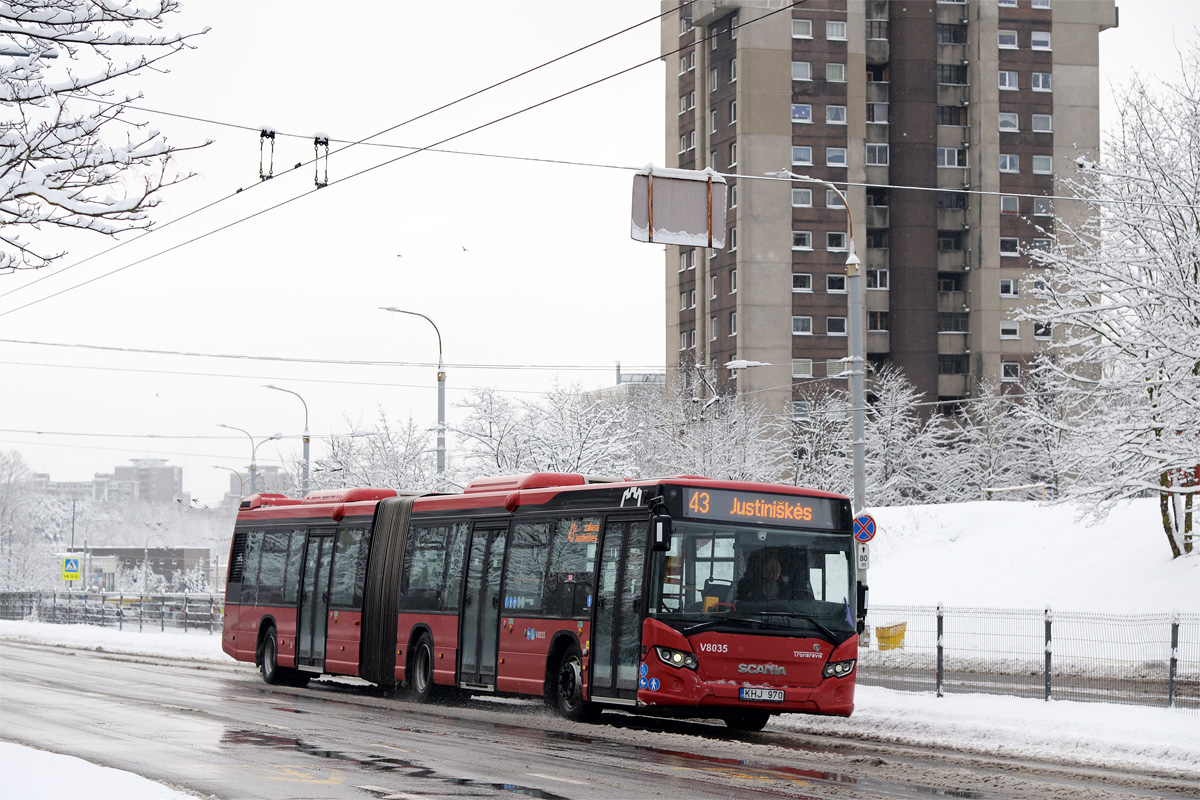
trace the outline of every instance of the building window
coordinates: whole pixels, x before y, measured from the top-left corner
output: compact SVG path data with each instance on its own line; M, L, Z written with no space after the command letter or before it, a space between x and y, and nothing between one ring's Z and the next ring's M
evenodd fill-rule
M1002 49L1016 49L1018 46L1016 30L998 30L998 46Z
M734 100L729 103L730 125L737 123L737 102L738 101Z
M716 67L710 68L710 76L709 80L710 92L716 92L718 81L718 71Z
M967 124L967 119L966 108L959 106L946 106L938 105L936 111L936 124L940 126L948 126L965 127Z
M687 332L680 332L680 351L683 351L687 349L688 337Z
M737 312L735 311L730 313L730 336L736 336L738 331L737 330Z
M942 24L940 23L936 25L936 44L966 44L966 36L967 26L958 24Z
M730 144L729 151L730 157L729 164L731 169L737 165L737 143L735 142Z
M1050 32L1035 31L1031 33L1031 48L1035 50L1051 50L1051 36Z
M865 271L866 289L878 289L883 290L889 288L889 269L868 269Z
M792 188L792 207L812 207L812 190L804 188Z
M687 54L680 55L679 64L679 75L684 75L687 70Z
M1051 5L1051 0L1031 0L1031 8L1038 9L1050 9Z
M691 17L689 16L681 16L680 21L680 29L679 34L680 36L685 35L688 31L692 30Z
M999 171L1005 173L1015 173L1019 172L1019 156L1016 154L999 154Z
M732 226L729 231L730 251L737 251L737 226Z
M792 316L792 331L793 335L812 335L812 316Z
M806 400L793 400L792 421L801 421L808 420L811 415L811 402Z
M1000 237L1000 255L1003 257L1015 257L1019 255L1019 239L1015 237Z
M696 304L696 297L697 293L694 289L689 292L690 308L695 308Z
M687 142L688 140L686 134L680 136L679 145L679 153L681 154L687 152Z
M832 189L826 189L826 208L845 208L842 198L837 192Z
M866 21L866 38L869 40L887 40L889 33L889 22L885 19L870 19Z
M957 65L937 64L936 69L937 83L945 85L967 85L967 67L963 65Z
M843 105L826 105L826 124L835 124L846 125L846 107Z
M812 293L812 275L807 273L792 273L792 291L795 293Z
M1033 114L1031 127L1034 132L1052 132L1052 116L1048 114Z
M804 358L794 358L792 361L792 377L797 378L812 378L812 359Z
M1051 198L1045 197L1034 197L1034 216L1053 216L1053 202Z
M962 273L948 272L939 272L937 275L937 288L939 292L961 292L963 287Z
M687 268L687 262L688 260L687 251L681 251L679 257L679 271L680 273L684 272Z
M792 250L812 250L812 235L811 231L792 231Z
M868 331L885 332L889 330L889 312L885 311L868 311Z
M868 102L866 106L866 122L871 123L884 124L888 124L888 103L882 102Z
M889 145L878 143L867 143L865 149L865 165L886 166L889 164Z
M1017 113L1013 112L1002 112L998 113L999 127L1000 132L1019 132L1019 118Z
M1052 240L1048 238L1034 238L1030 244L1030 249L1039 251L1048 252L1052 250Z
M843 274L830 274L826 276L827 280L827 292L845 294L847 290L846 287L846 276Z
M844 359L836 358L831 359L826 359L826 373L829 378L847 378L847 365Z
M959 192L937 192L935 200L937 210L964 209L967 207L967 197L965 193Z
M1019 198L1016 196L1001 196L1000 201L1000 209L1002 214L1019 214Z
M952 167L965 168L968 166L967 159L967 148L937 147L937 167Z
M938 359L938 373L948 375L963 375L967 374L969 370L968 363L968 357L964 354L939 354Z
M847 336L846 317L838 316L830 316L826 318L826 333L830 336Z
M812 39L812 21L809 19L792 19L792 38Z
M1019 296L1019 281L1016 279L1000 279L1000 297L1015 298Z
M811 104L792 104L791 109L792 123L812 123L812 108Z
M997 0L997 5L1001 7L1017 7L1017 0Z
M845 71L845 64L831 62L826 64L826 80L832 82L846 82Z
M964 312L937 312L937 317L938 333L969 333L968 318L968 314Z
M1020 380L1020 362L1002 362L1002 374L1001 378L1002 382L1015 382Z
M738 36L738 17L735 13L730 20L730 32L731 40L736 40Z
M717 114L716 110L710 110L710 133L717 133Z
M731 285L730 293L733 294L737 292L737 269L732 269L730 273L730 287Z
M1047 92L1052 91L1052 75L1048 72L1033 72L1031 80L1032 80L1031 87L1034 91L1043 91Z
M826 26L826 36L827 40L847 40L847 33L846 22L842 21L827 21Z
M1035 174L1052 174L1052 157L1047 155L1034 155L1032 158L1032 169Z
M937 248L938 252L954 252L962 250L962 233L954 231L938 231L937 236Z
M827 251L845 251L847 248L847 235L843 232L827 232Z
M799 81L811 81L811 63L804 61L792 61L792 79Z
M687 304L688 300L688 296L687 292L681 292L680 299L680 309L681 311L685 310L688 306Z
M710 275L710 299L716 299L717 295L717 277L714 275Z
M792 146L792 165L812 166L812 146Z
M710 341L715 341L717 338L717 316L710 316Z
M738 204L738 197L737 184L735 183L729 185L730 208L735 208Z
M730 64L730 82L736 82L737 78L737 57L731 59Z
M1018 72L1009 70L1002 70L998 72L999 89L1003 91L1007 90L1011 91L1015 91L1019 89Z
M1047 340L1052 339L1052 324L1045 322L1034 322L1034 338L1040 340Z

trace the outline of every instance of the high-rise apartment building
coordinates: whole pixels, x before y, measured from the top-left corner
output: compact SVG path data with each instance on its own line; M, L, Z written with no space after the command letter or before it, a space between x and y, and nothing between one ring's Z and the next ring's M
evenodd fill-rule
M709 366L721 379L784 409L803 380L835 378L844 370L848 339L845 264L852 243L862 263L866 360L897 365L926 399L949 403L972 395L982 381L1019 382L1025 366L1055 334L1050 325L1017 320L1015 312L1032 294L1038 275L1027 254L1049 244L1056 224L1078 221L1085 210L1058 199L1060 177L1075 172L1077 155L1099 151L1099 33L1118 22L1113 0L813 0L790 8L776 0L665 0L661 39L667 56L666 133L669 167L715 170L730 177L726 250L667 246L667 364ZM784 169L818 182L756 179ZM730 372L723 365L735 358L770 365ZM848 208L821 182L835 183L848 197Z

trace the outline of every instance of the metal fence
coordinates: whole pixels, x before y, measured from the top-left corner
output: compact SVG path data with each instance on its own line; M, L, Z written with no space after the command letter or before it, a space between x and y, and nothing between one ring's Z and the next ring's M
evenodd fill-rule
M878 606L868 610L869 647L860 649L859 683L918 691L1001 694L1035 698L1164 706L1200 712L1200 614L1188 613L1116 615L1093 613L933 606Z
M1119 615L1035 610L883 605L870 608L867 619L869 646L859 648L859 683L905 690L944 693L984 693L1036 698L1164 706L1200 712L1200 613ZM0 619L102 625L138 631L180 630L213 633L222 629L223 597L212 594L165 594L73 593L0 593Z
M115 627L122 630L159 631L174 629L209 633L220 632L222 625L223 597L209 593L152 594L148 595L82 592L0 593L0 619L34 621L59 624L84 624Z

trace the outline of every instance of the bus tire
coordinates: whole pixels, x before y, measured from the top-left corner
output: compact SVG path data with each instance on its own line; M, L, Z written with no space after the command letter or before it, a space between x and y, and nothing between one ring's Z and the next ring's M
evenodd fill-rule
M578 644L572 643L563 651L553 675L550 700L561 716L571 721L586 722L595 720L600 715L600 709L592 703L584 699L583 692L584 687L581 652Z
M732 713L726 716L724 720L729 729L740 732L757 732L762 730L770 719L770 713L763 711L747 711Z
M261 647L260 668L263 679L268 685L281 685L287 683L287 670L279 667L278 662L278 641L275 627L269 627L266 632Z
M290 674L287 679L287 685L298 688L305 688L313 677L311 673L296 669L290 670Z
M437 688L434 680L433 669L434 659L433 642L428 632L423 632L418 638L415 644L410 651L410 660L407 671L410 697L418 702L429 702L436 698Z

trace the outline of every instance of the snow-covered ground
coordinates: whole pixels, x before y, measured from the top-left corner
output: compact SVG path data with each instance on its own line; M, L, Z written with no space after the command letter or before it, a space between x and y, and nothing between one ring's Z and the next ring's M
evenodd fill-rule
M1076 520L1075 509L1007 501L872 510L880 530L872 545L870 577L872 602L900 605L945 604L1118 613L1200 611L1200 555L1172 561L1157 519L1157 506L1154 500L1137 500L1119 507L1103 524L1091 528ZM831 733L987 755L1046 759L1101 768L1150 770L1200 780L1200 714L1165 709L957 694L942 697L859 686L854 716L848 719L795 716L776 718L771 729ZM138 633L91 627L0 621L0 638L146 655L161 655L225 662L218 636L194 632ZM188 797L131 775L11 745L2 745L0 755L5 798L45 797L32 775L89 769L85 785L99 787L93 797ZM124 781L141 781L163 793L155 794ZM57 759L51 769L35 766L35 759Z

